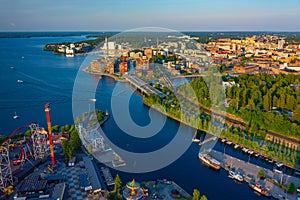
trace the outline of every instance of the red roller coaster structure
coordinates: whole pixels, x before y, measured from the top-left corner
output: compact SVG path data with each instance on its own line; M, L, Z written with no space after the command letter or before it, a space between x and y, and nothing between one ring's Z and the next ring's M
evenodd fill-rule
M23 147L18 145L14 146L16 148L20 149L21 153L20 157L14 162L13 160L13 164L19 165L17 169L16 169L14 173L12 172L12 168L10 160L10 144L13 137L13 136L21 130L29 127L31 131L31 136L33 148L33 154L31 153L30 148L27 144L27 147L30 153L33 157L35 159L42 158L46 152L46 139L43 135L42 131L39 127L39 125L35 122L31 122L26 125L16 129L12 132L10 136L8 136L5 140L0 143L0 190L4 192L8 186L13 186L13 175L20 170L21 167L24 163L26 158L26 154L24 149Z

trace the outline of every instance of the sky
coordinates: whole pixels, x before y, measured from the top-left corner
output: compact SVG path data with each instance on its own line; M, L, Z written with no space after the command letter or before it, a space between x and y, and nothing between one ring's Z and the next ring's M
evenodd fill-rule
M11 31L122 31L144 27L159 27L182 31L300 31L300 0L193 0L0 0L0 32Z

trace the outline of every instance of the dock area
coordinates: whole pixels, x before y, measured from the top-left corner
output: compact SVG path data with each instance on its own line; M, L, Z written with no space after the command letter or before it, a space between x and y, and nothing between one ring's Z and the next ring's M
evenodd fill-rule
M192 199L192 196L189 194L173 181L171 181L163 179L164 180L160 180L145 182L143 182L142 185L149 189L150 196L144 199L159 199L172 200L177 199L188 200Z
M297 198L296 194L293 195L285 193L285 191L269 181L267 181L267 179L269 179L277 181L279 184L280 182L284 185L286 185L290 182L294 183L296 187L300 187L300 179L296 177L292 176L291 176L267 169L263 168L267 176L266 180L262 180L258 179L257 175L259 171L262 167L249 163L220 152L212 150L209 154L216 159L221 162L221 166L227 171L228 171L233 168L243 176L245 181L249 182L252 181L258 183L267 189L270 194L275 198L280 199L284 199L282 198L286 197L291 200L295 199L296 200ZM244 177L252 177L251 180L250 180Z
M105 181L108 186L111 186L115 184L114 180L108 168L102 167L101 166L101 171L104 177Z
M200 146L204 145L212 141L218 140L217 139L217 137L211 137L203 141L198 144Z

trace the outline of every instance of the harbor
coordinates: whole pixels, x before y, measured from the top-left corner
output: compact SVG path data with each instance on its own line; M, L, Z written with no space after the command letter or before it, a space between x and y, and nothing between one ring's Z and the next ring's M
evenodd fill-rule
M296 194L292 195L287 193L276 184L273 183L274 181L283 184L281 185L286 185L290 182L292 182L297 186L295 187L300 187L300 179L296 177L287 175L274 170L274 171L268 169L264 169L265 173L266 171L267 178L263 180L257 178L258 173L262 168L256 165L241 160L228 155L218 151L212 150L209 154L214 158L220 162L223 169L229 172L230 179L238 174L242 176L244 181L248 183L250 188L252 188L256 185L260 185L267 190L270 195L278 199L283 199L283 197L287 197L289 199L295 199L297 198ZM232 173L234 169L234 175Z

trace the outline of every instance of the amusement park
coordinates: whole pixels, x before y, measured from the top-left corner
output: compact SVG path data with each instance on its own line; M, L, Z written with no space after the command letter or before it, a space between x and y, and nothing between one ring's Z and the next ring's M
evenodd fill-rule
M132 200L145 199L158 199L162 197L166 199L173 199L173 197L185 199L191 199L190 195L173 182L165 180L161 180L145 182L140 183L134 180L126 183L123 187L120 179L117 174L115 180L110 171L110 167L114 168L126 165L125 161L106 143L104 138L98 131L98 126L86 126L83 120L72 127L68 130L64 129L65 132L55 133L58 130L51 125L50 110L49 102L44 107L48 129L40 127L37 122L31 122L13 131L11 135L1 141L0 153L1 157L0 162L0 191L1 199L12 199L16 200L33 199L51 199L55 200L72 199L108 199L116 193L124 199ZM75 130L79 139L80 152L70 147L66 148L66 144L73 143ZM108 111L101 113L104 117L98 118L100 126L109 118ZM69 157L68 148L76 152ZM87 114L85 118L94 118L93 114ZM19 132L26 130L25 134ZM73 132L69 130L74 128Z

